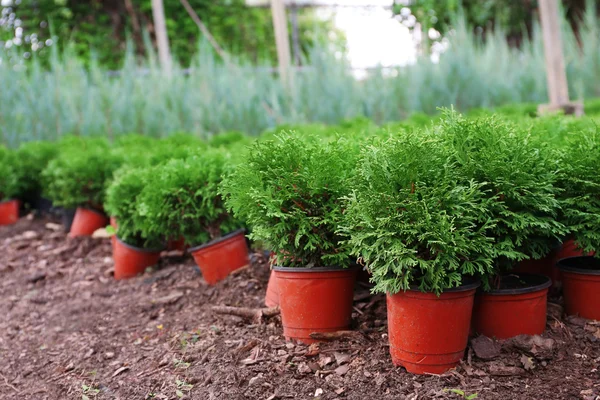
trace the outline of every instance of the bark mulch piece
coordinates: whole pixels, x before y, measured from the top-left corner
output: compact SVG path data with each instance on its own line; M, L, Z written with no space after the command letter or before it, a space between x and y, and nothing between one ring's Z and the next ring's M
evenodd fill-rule
M392 365L388 352L385 296L367 296L364 285L358 286L353 320L355 335L340 335L340 339L309 346L287 342L283 339L279 316L253 319L217 313L213 306L262 308L269 274L265 258L256 253L252 266L211 287L204 282L198 269L190 258L175 254L163 259L158 269L132 279L118 282L113 279L110 241L106 239L70 239L50 221L23 218L15 225L0 229L0 399L293 399L458 399L477 394L479 399L600 399L600 324L576 318L562 318L559 307L550 307L547 330L542 337L522 337L500 342L485 338L475 339L460 367L440 376L414 376Z

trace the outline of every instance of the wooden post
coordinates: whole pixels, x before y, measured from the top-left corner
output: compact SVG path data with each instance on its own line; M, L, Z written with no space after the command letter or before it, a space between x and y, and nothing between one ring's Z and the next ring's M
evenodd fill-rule
M298 16L298 9L295 3L291 5L290 16L292 28L292 43L294 64L299 67L301 63L301 53L299 33Z
M169 44L164 11L163 0L151 0L153 15L154 27L157 43L160 64L169 76L171 73L171 62Z
M539 109L540 113L557 111L562 109L566 114L574 114L579 115L583 114L583 104L571 103L569 99L568 85L565 66L562 44L561 31L559 17L559 7L558 0L538 0L542 30L547 78L547 86L550 104L544 105L540 105Z
M290 57L290 49L286 14L284 0L271 0L271 7L273 23L275 34L276 44L278 59L280 77L286 86L290 84L289 70L291 62Z

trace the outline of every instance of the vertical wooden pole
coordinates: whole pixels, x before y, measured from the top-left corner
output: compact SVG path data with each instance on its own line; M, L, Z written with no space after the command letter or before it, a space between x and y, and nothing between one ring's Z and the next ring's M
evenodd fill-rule
M163 2L163 0L151 0L154 24L154 28L156 36L160 65L169 76L171 73L171 61L168 37L166 26Z
M291 62L290 57L290 49L288 31L286 14L284 0L271 0L271 7L273 23L275 34L279 68L279 73L282 80L286 86L290 84L289 74L289 70Z
M560 24L559 21L559 9L558 0L538 0L539 5L543 38L547 78L548 92L550 103L550 107L561 107L569 103L569 99L568 86L563 53Z
M298 9L295 3L291 5L290 16L292 28L292 43L294 64L297 66L300 66L301 60L301 53L299 33L298 16Z

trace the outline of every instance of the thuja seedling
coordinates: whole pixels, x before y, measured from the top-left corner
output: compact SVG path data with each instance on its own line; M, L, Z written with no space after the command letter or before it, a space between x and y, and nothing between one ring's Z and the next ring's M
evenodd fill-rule
M100 392L100 390L92 385L91 386L84 384L82 384L82 400L90 400L90 396L96 397Z
M176 359L173 360L175 368L180 368L185 369L189 368L191 364L182 360Z
M176 386L177 384L176 395L180 398L184 396L183 390L187 391L188 393L193 387L194 386L178 379L176 379Z
M461 397L467 400L472 400L478 398L478 394L476 393L470 394L472 395L467 395L463 390L457 389L445 389L442 391L446 392L450 392L456 394Z

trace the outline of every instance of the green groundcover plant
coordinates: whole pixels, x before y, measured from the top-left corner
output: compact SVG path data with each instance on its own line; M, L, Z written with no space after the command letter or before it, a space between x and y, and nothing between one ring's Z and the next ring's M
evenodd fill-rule
M112 178L114 171L120 167L122 160L120 156L110 151L108 141L97 139L70 139L65 143L61 144L61 149L59 155L49 163L42 173L44 193L55 205L67 208L86 207L102 210L106 186Z
M182 237L192 246L199 245L222 236L241 227L241 223L229 214L218 191L218 187L231 165L229 153L218 149L205 149L185 159L173 159L155 169L139 197L139 211L144 221L140 227L145 236L162 235L168 238L177 238Z
M264 242L277 256L276 264L288 267L317 267L334 266L349 267L351 260L349 256L350 248L336 231L343 216L343 197L350 192L349 182L354 175L358 150L356 143L340 139L326 143L320 141L318 137L307 135L282 134L275 139L256 142L249 150L246 161L238 165L234 172L224 181L222 190L226 197L226 203L236 216L246 221L252 230L250 238Z
M59 148L57 142L41 141L23 143L18 149L16 153L20 169L20 177L21 195L30 200L41 194L42 188L42 172L51 160L58 156Z
M492 200L481 183L462 179L452 160L452 152L438 136L422 131L407 131L385 141L368 146L363 150L352 192L347 198L347 209L339 231L349 238L348 243L352 248L352 254L359 257L359 263L364 264L372 274L375 292L392 294L412 288L439 293L462 284L466 277L484 276L492 272L495 253L492 234L496 222L489 212Z
M542 258L550 252L567 232L566 227L557 219L560 209L560 203L557 197L560 191L556 184L558 167L551 146L547 146L532 137L524 130L495 116L483 118L469 119L447 110L437 130L446 146L450 148L452 161L463 184L472 181L477 182L490 200L489 211L496 222L491 232L496 252L494 275L509 271L521 260Z
M586 252L595 251L597 257L600 256L600 133L595 125L572 132L564 146L560 158L561 169L559 175L558 185L562 190L560 198L562 208L561 219L570 230L569 234L573 237L578 245Z
M3 201L12 199L19 195L20 191L19 173L16 154L12 150L0 145L0 201Z
M113 180L107 189L106 194L105 209L107 213L117 219L118 227L116 233L119 239L128 244L136 247L147 248L159 248L162 244L164 237L156 232L143 232L141 228L145 225L144 217L139 212L138 202L141 193L148 183L149 179L155 172L155 168L131 168L128 166L120 168L116 173Z

